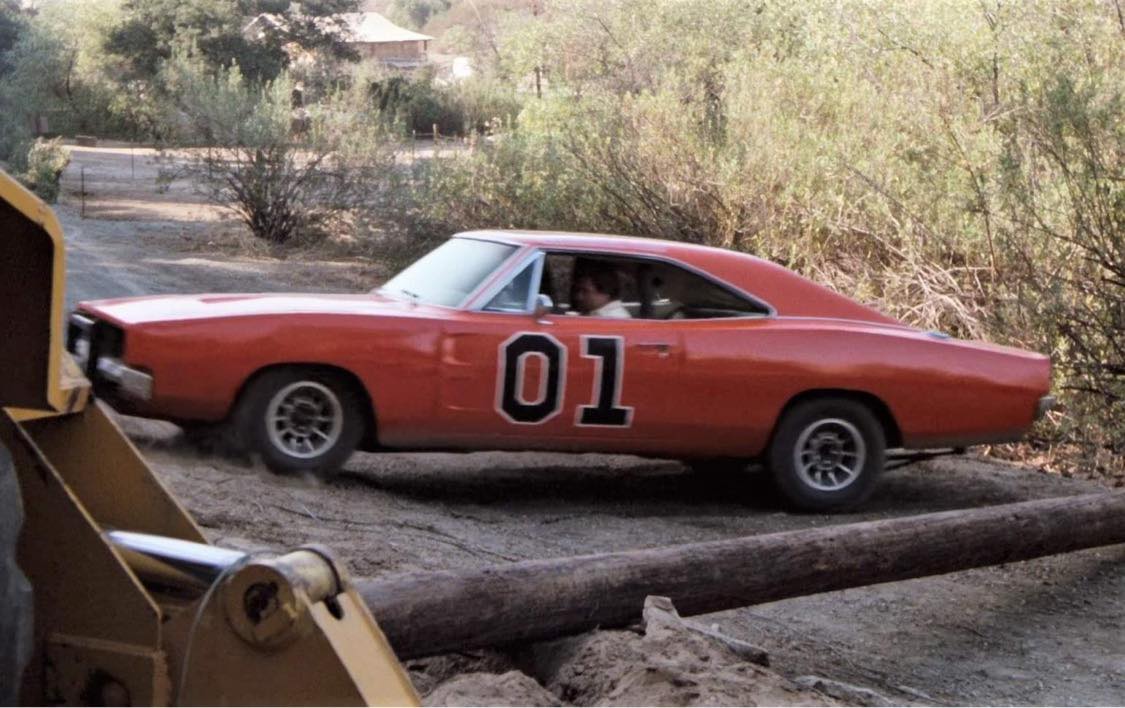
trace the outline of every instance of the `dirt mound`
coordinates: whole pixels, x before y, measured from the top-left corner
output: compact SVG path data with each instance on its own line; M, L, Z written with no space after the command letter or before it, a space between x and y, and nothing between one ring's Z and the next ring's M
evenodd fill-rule
M709 631L679 618L667 598L648 598L645 610L644 631L601 631L535 646L531 652L533 671L552 692L572 705L835 705L836 701L817 691L805 689L748 658L764 661L764 653L745 651L749 645Z
M412 678L429 706L526 705L837 705L837 696L849 703L882 705L879 694L856 686L851 693L841 693L837 684L798 684L762 666L769 661L763 650L679 617L668 598L650 598L646 601L643 629L623 631L596 631L565 639L535 644L506 654L485 652L437 657L409 663Z
M513 670L502 674L477 673L463 674L441 685L425 698L424 705L429 706L556 706L561 705L557 698L530 677L518 671Z

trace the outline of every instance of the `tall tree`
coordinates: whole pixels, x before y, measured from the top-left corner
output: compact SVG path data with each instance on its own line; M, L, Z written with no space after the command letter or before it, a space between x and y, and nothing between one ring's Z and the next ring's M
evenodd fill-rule
M9 54L16 44L25 26L24 18L18 4L15 0L1 0L0 5L0 76L7 74L11 69Z
M290 48L325 51L337 57L348 57L352 52L341 38L339 14L356 11L359 0L311 0L301 3L283 0L126 0L121 21L110 31L106 45L108 50L124 59L130 75L124 78L150 80L156 77L161 63L171 57L178 46L195 46L211 68L238 66L247 80L268 81L277 76L288 64ZM246 24L262 13L270 14L272 22L262 23L262 31L245 32Z

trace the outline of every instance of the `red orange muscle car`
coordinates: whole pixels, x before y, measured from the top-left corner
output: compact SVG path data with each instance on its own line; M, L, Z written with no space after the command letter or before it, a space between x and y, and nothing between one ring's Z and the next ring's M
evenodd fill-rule
M537 232L485 231L458 234L371 293L358 295L203 295L146 297L81 303L69 322L69 348L94 382L96 392L124 412L170 420L186 426L224 421L274 470L331 472L355 450L488 449L622 452L694 460L763 460L785 498L803 509L826 509L854 505L866 498L884 464L886 450L955 447L1020 438L1049 404L1050 362L1040 354L919 331L759 258L724 250L650 239ZM592 268L613 274L616 317L572 313L578 279Z

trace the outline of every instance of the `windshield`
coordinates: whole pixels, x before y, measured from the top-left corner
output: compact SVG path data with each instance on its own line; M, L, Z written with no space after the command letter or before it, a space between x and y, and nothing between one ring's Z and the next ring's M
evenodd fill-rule
M424 256L391 279L379 290L384 293L408 297L420 303L456 307L510 256L518 248L511 245L465 238L452 238Z

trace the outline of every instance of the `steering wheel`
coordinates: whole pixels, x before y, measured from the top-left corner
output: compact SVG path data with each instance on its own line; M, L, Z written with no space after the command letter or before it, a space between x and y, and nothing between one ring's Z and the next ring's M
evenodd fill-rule
M666 312L661 319L666 320L686 318L686 309L684 304L680 304Z

